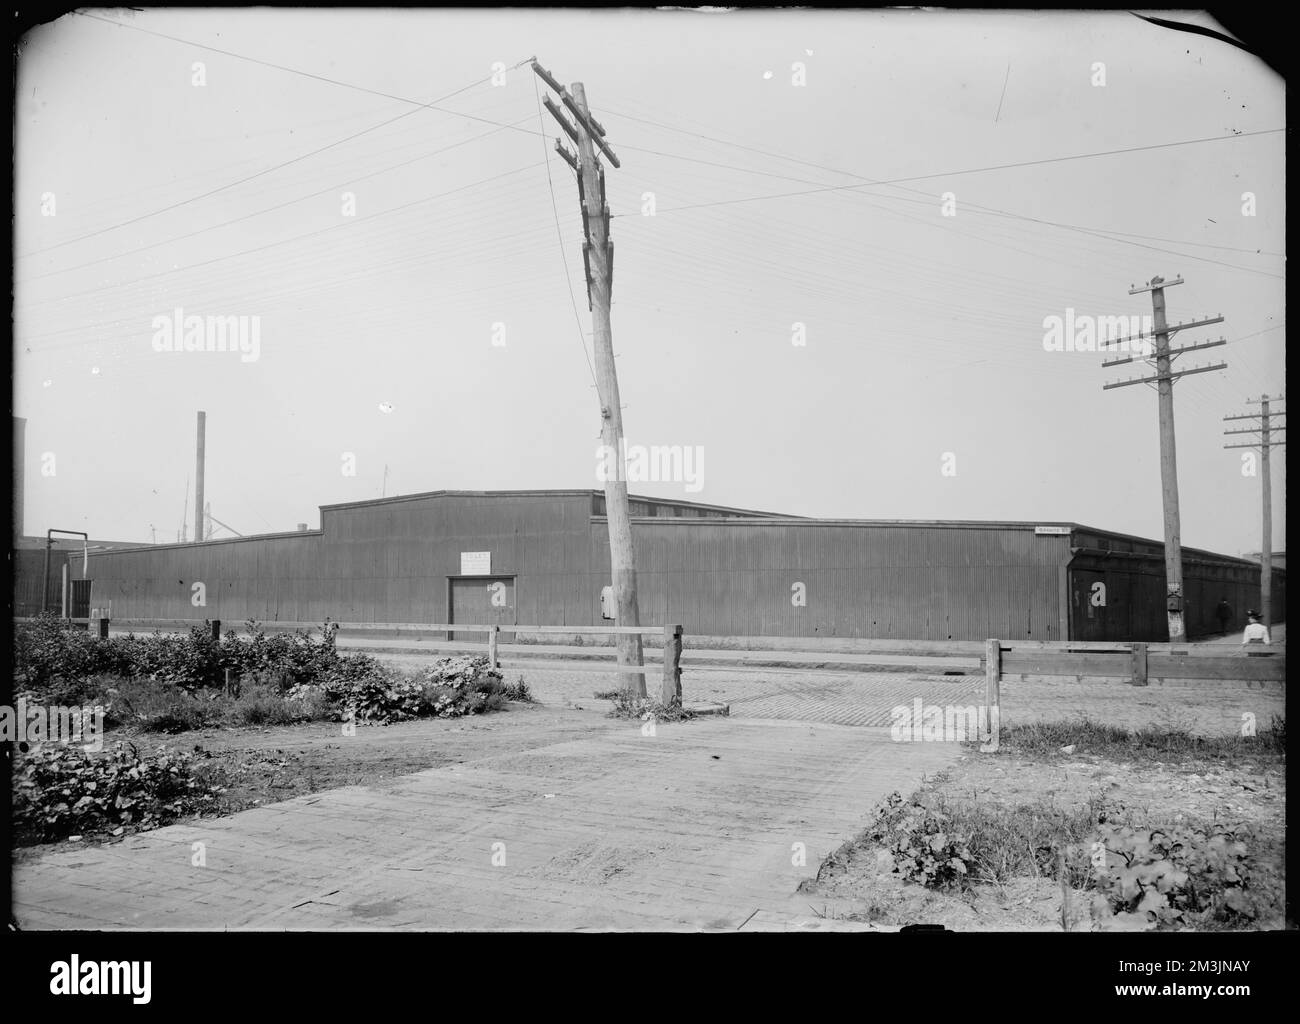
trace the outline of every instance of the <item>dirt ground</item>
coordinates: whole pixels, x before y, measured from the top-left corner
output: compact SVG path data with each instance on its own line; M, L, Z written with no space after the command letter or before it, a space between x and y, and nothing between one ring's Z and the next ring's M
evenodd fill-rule
M964 754L952 770L927 781L926 786L941 790L949 800L996 801L1009 807L1048 798L1062 806L1082 806L1102 799L1108 807L1127 810L1133 820L1242 823L1252 826L1262 841L1254 856L1252 884L1267 885L1279 894L1283 891L1285 854L1285 768L1277 763L1188 760L1134 763L1077 753L1051 763L1003 755L983 755L973 750ZM1018 878L1005 885L983 885L964 895L937 893L901 880L885 851L866 844L853 847L845 866L801 888L812 913L821 918L868 922L886 927L917 923L940 924L952 930L1061 931L1064 902L1070 931L1095 931L1090 912L1092 892L1072 889L1067 893L1051 878ZM1277 918L1258 923L1263 928L1285 927L1280 904Z

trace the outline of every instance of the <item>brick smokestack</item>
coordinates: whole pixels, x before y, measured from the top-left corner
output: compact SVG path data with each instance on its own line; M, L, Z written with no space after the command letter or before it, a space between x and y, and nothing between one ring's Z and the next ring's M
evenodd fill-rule
M205 443L206 415L204 411L198 411L197 416L196 470L196 489L194 523L194 538L196 542L205 540L204 484L205 462Z

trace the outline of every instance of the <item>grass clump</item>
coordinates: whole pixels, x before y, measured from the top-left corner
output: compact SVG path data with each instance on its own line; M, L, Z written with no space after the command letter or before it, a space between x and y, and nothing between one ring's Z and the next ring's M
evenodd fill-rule
M1085 718L1063 723L1028 724L1002 728L1000 737L1003 750L1018 756L1052 759L1059 758L1062 747L1072 747L1075 755L1086 753L1109 758L1138 762L1146 761L1173 762L1208 759L1232 763L1243 760L1285 758L1286 746L1285 716L1273 715L1267 727L1244 736L1240 731L1229 736L1204 736L1177 729L1146 728L1134 730L1098 723Z
M599 692L594 695L596 699L610 700L613 705L606 717L630 720L665 722L685 721L698 717L696 713L683 707L679 697L666 704L657 698L635 696L630 689Z

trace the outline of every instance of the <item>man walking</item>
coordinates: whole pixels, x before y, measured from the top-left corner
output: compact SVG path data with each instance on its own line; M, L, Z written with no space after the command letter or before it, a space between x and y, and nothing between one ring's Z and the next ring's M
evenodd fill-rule
M1223 597L1216 608L1216 616L1220 625L1220 634L1229 634L1232 617L1232 609L1226 598L1227 597Z

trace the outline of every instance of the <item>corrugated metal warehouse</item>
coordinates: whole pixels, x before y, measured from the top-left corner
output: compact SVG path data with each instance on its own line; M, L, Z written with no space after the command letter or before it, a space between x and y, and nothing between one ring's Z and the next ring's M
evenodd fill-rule
M58 612L63 602L63 572L66 565L72 580L81 581L83 576L84 552L107 548L137 548L139 543L53 538L50 544L47 575L46 538L19 536L13 539L10 558L13 603L12 614L19 617L38 615L43 608ZM89 606L89 590L78 586L68 592L69 617L87 617ZM46 589L42 606L42 586Z
M642 624L680 623L694 636L815 636L912 639L1165 640L1163 545L1156 542L1067 523L952 522L820 520L634 496L632 506ZM113 619L219 619L231 625L250 618L265 622L428 623L575 626L601 625L601 591L609 582L609 551L603 493L580 490L435 492L322 507L320 530L96 552L90 555L91 605L111 608ZM1216 631L1215 606L1226 596L1239 629L1258 598L1259 566L1243 559L1184 548L1186 622L1190 636ZM1285 574L1274 572L1274 619L1285 619ZM192 603L197 583L203 583L206 605ZM80 576L80 559L70 559L74 576Z

